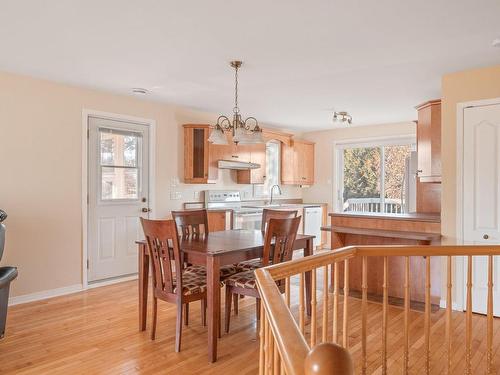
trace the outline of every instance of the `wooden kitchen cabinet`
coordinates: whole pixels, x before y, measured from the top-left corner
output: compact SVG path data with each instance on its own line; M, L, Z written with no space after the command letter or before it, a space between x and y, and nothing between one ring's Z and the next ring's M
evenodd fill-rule
M424 183L437 183L441 182L441 100L431 100L416 107L418 112L417 135L418 171L419 182Z
M303 140L292 140L291 145L281 144L281 184L304 185L310 185L314 184L314 144L315 143Z
M218 150L210 148L214 147L207 141L211 130L210 125L198 124L187 124L183 125L184 131L184 182L197 184L208 183L216 183L218 175L218 170L215 160L216 156L213 154Z
M227 222L226 217L227 219L228 211L222 210L220 211L209 211L207 212L208 220L208 224L209 232L222 231L228 229L226 224Z
M266 177L266 144L256 144L254 145L243 145L238 147L242 148L244 155L249 157L249 162L259 164L260 168L248 170L241 170L237 171L237 184L263 184Z

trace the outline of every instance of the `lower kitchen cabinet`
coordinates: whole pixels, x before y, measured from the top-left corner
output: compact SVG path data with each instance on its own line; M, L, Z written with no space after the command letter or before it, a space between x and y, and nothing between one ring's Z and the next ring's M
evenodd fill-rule
M208 222L209 232L220 231L227 230L225 229L230 229L230 225L227 224L230 222L230 211L220 210L222 211L208 211Z

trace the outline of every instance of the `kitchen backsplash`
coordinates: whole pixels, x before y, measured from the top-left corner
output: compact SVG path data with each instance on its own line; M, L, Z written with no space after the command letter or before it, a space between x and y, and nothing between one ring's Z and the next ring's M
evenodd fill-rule
M171 179L169 189L169 200L171 209L181 209L184 202L202 202L204 199L203 191L207 190L223 190L232 189L240 191L242 200L263 199L267 199L262 197L262 188L257 185L236 184L236 172L229 170L219 170L219 178L217 184L183 184L181 178L175 177ZM296 186L281 185L283 194L279 196L275 198L302 199L302 189Z

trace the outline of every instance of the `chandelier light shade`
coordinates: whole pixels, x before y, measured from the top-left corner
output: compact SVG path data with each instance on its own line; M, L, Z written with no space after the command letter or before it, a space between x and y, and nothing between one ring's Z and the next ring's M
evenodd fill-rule
M253 117L249 117L243 120L238 106L238 71L242 64L242 61L231 61L230 66L235 69L235 104L233 110L232 122L228 117L223 115L219 116L217 122L208 139L209 142L219 145L227 145L228 141L224 132L227 131L232 133L234 143L239 144L258 144L265 143L262 134L262 130L259 125L257 119Z

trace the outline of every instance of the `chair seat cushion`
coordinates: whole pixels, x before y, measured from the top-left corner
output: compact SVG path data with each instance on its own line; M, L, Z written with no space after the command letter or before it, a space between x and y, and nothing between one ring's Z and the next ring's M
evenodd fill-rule
M228 265L220 267L220 277L222 280L239 272L237 268L233 265ZM184 269L184 272L189 273L194 273L206 277L206 267L202 265L192 265Z
M239 273L240 272L241 272L249 270L254 270L263 267L263 265L261 259L254 259L250 260L237 263L235 266Z
M17 277L18 273L17 269L16 267L12 267L6 266L8 267L0 267L0 289L9 285L12 280L13 280Z
M226 285L250 289L256 289L256 282L254 270L247 270L234 275L229 277L224 281Z
M199 294L205 292L207 288L206 283L206 279L204 275L200 275L193 273L189 273L183 272L182 282L183 286L182 287L182 294L188 296L186 295ZM175 293L177 292L177 288L174 284L174 288L173 292Z

